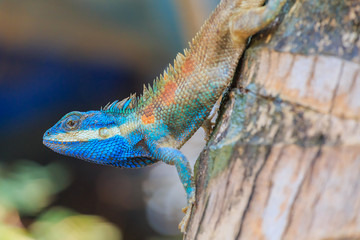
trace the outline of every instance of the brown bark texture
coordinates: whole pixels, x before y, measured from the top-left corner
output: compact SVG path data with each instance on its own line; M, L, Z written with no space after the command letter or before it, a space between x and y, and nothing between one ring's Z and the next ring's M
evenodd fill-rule
M277 20L269 27L253 37L239 65L238 72L231 89L223 99L213 134L195 167L196 184L197 188L196 203L184 239L314 239L318 240L343 239L360 239L360 56L360 0L303 0L293 1L289 0Z

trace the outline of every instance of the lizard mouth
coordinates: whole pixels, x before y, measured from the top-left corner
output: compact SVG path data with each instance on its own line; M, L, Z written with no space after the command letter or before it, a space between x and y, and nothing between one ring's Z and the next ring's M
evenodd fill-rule
M43 139L43 144L48 147L52 146L53 145L60 145L64 144L64 142L53 140L47 139Z
M82 142L80 141L75 141L69 142L65 141L61 141L49 139L43 139L43 144L46 146L51 148L51 146L61 146L59 145L67 146L71 144L74 145Z
M43 139L43 143L45 146L50 148L53 149L55 145L56 146L58 147L64 144L63 142L55 141L47 139Z
M65 142L53 140L47 139L43 139L43 144L47 147L51 149L56 152L60 153L64 153L69 147L69 145L74 145L79 143L77 142Z
M87 160L87 158L82 156L81 153L83 153L79 150L81 150L82 142L65 142L53 140L45 139L43 139L43 144L47 147L51 149L52 151L68 156L75 157L81 159Z

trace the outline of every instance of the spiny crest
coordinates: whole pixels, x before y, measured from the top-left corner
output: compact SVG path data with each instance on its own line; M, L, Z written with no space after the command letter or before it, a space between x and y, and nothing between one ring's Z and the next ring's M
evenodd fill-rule
M169 65L161 75L155 79L151 87L150 83L146 88L145 84L144 87L143 94L139 97L138 102L139 104L143 104L149 99L158 93L158 92L167 82L172 81L176 78L177 73L181 72L181 67L186 58L190 53L190 51L186 49L184 51L185 56L184 54L178 53L174 61L173 65L169 64Z
M191 41L188 48L184 49L184 54L178 53L174 61L173 65L169 64L164 73L155 79L152 86L149 83L148 87L144 86L143 94L138 97L134 94L120 102L116 101L115 102L104 107L104 111L125 113L129 112L137 108L142 106L155 95L159 93L159 91L167 82L176 80L177 74L181 73L182 67L185 61L192 53L195 48L197 48L199 43L201 43L201 38L205 31L208 31L207 27L210 23L209 18L203 25L200 30ZM226 4L222 1L214 11L213 10L212 16L218 12L223 8L221 5Z
M138 99L136 98L136 94L131 94L130 97L128 97L120 101L117 100L111 103L109 103L103 108L101 108L101 111L111 113L127 114L130 113L135 110L135 109L137 105Z
M173 65L169 64L169 65L161 75L155 79L152 85L148 84L148 86L144 85L144 89L142 95L136 98L136 94L132 94L130 97L126 98L121 101L115 101L112 103L108 103L104 108L100 109L105 112L126 114L131 112L141 105L145 104L151 98L158 93L159 90L163 88L163 87L167 82L172 81L176 78L177 73L181 73L181 68L183 64L187 57L191 54L191 48L193 44L189 43L189 49L184 49L184 54L178 53L174 61Z

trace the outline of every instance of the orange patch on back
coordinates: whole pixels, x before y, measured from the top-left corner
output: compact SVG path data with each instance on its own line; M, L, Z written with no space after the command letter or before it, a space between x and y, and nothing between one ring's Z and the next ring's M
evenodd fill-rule
M149 124L154 123L155 119L154 115L148 116L148 117L144 114L141 119L144 124Z
M141 118L142 122L145 124L149 124L154 123L155 119L153 112L154 112L154 106L155 105L151 104L149 105L144 109L143 114Z
M169 82L165 84L164 89L161 93L160 98L162 104L166 106L168 106L174 102L175 96L175 92L177 88L177 84L174 82Z
M188 57L185 61L181 67L181 70L184 75L188 75L188 74L193 72L195 67L195 64L192 58Z

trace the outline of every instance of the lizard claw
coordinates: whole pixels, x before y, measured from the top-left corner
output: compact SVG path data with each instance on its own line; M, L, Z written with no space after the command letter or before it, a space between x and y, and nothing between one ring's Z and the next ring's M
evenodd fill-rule
M215 124L212 121L211 123L211 119L206 119L203 123L203 125L202 126L205 132L205 136L204 140L207 141L209 141L211 133L212 133L213 128Z
M213 128L215 125L215 124L212 120L216 114L218 112L214 111L207 119L205 119L202 125L202 129L203 128L205 132L205 136L204 140L207 141L209 141L211 133L212 133L213 129Z
M189 207L189 206L185 206L187 207L182 208L182 211L185 215L187 211Z
M185 215L180 223L178 227L181 232L184 233L185 233L185 231L189 222L191 214L191 212L195 202L195 198L194 196L190 198L188 202L188 205L181 210L185 213Z

